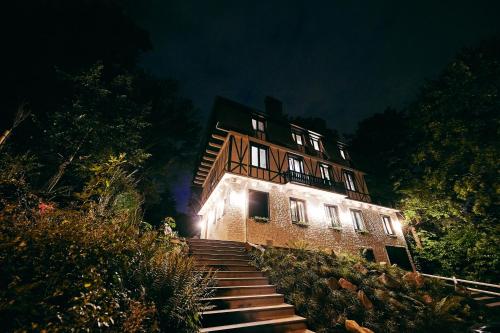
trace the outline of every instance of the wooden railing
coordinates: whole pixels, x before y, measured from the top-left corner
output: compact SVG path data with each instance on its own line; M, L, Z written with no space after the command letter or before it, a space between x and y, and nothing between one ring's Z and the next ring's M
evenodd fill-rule
M284 171L284 175L286 182L298 183L331 191L341 194L346 194L346 190L344 184L340 182L336 182L331 180L325 179L307 174L289 170L285 172Z

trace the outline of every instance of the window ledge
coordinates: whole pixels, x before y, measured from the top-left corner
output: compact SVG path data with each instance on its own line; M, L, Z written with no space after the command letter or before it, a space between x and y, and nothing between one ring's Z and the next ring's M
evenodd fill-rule
M367 230L355 230L356 233L361 234L369 234L369 231Z
M397 238L397 235L395 234L386 234L387 236L393 238Z
M342 230L342 227L340 226L328 226L328 228L333 230L340 231Z
M292 224L302 227L308 227L309 225L308 223L302 222L293 222L292 220Z
M251 220L258 223L269 223L269 218L265 217L250 217L250 221Z

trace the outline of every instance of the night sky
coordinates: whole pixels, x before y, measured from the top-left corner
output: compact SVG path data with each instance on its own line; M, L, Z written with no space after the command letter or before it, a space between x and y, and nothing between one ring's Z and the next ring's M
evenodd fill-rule
M389 106L401 108L411 101L424 81L435 77L462 47L475 45L481 40L500 33L500 1L308 1L191 1L141 0L129 5L130 13L142 27L150 32L154 50L144 56L142 63L145 68L158 76L175 78L180 81L184 95L192 99L204 118L209 112L215 96L221 95L262 110L264 96L270 95L283 100L286 114L318 116L326 119L329 125L343 133L353 132L358 121ZM184 207L187 194L183 190L176 194L180 208ZM185 175L180 182L183 189L190 182L190 176Z

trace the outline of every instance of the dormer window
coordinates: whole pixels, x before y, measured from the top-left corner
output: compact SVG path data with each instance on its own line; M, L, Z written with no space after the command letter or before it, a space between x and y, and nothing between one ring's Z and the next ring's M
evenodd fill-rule
M263 119L253 118L252 121L252 127L254 131L265 132L265 122Z
M346 160L347 158L347 153L343 147L339 147L340 154L343 159Z
M303 139L302 134L294 131L292 131L292 137L294 141L295 142L299 145L302 146L303 144Z
M320 148L320 139L317 137L311 136L310 139L311 144L314 149L314 150L318 151L322 150Z

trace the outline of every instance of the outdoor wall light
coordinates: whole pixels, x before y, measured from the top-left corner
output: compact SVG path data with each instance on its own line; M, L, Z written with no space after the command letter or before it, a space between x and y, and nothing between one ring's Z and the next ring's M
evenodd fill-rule
M230 202L231 206L235 206L242 207L245 205L245 193L243 192L232 190L230 193Z

